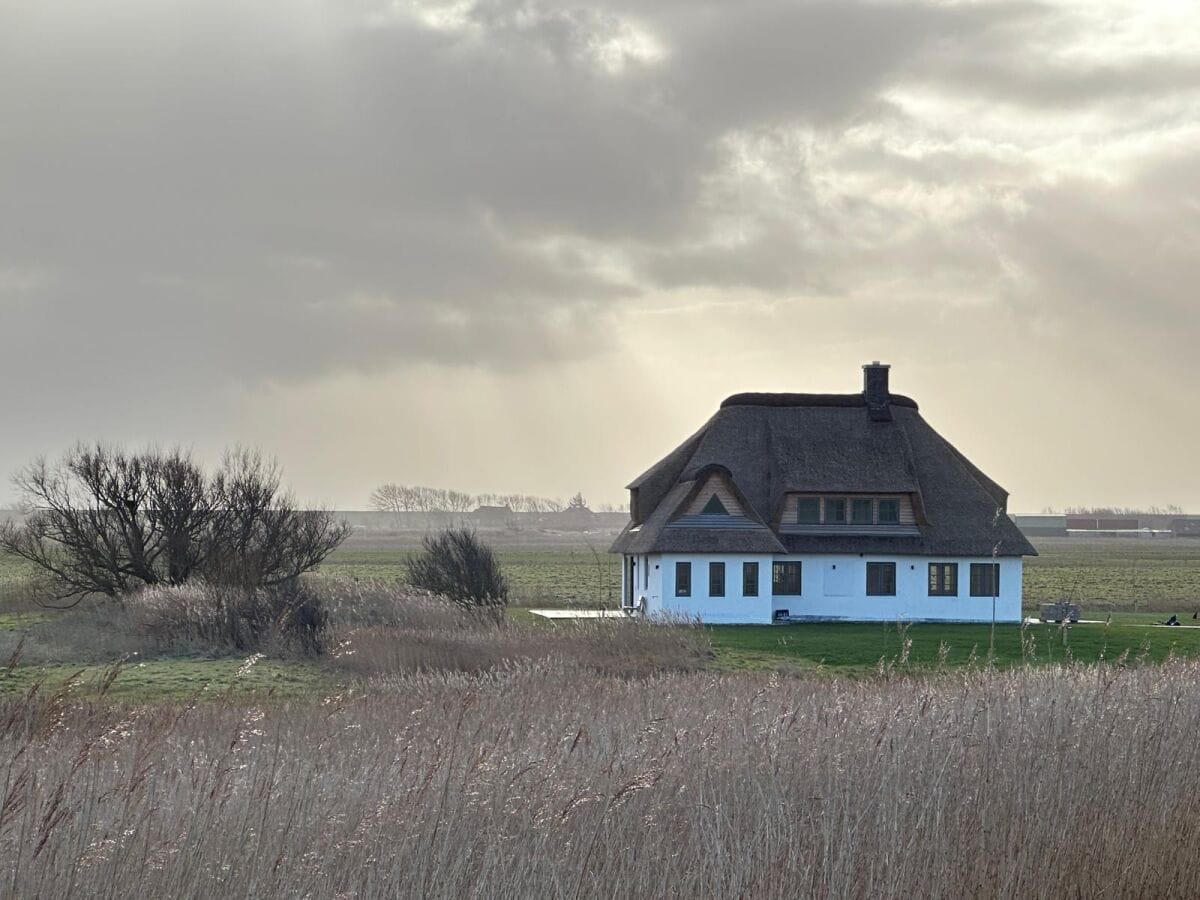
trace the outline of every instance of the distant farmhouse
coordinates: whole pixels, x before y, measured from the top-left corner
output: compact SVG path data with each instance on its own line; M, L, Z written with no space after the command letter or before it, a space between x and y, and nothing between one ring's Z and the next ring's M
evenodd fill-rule
M889 392L889 366L873 363L864 367L864 390L855 394L740 394L728 398L700 430L629 485L632 518L611 549L622 556L622 605L651 615L668 614L695 617L710 623L766 623L790 620L991 621L1017 622L1021 619L1022 557L1037 552L1006 514L1007 493L922 420L915 401Z
M1135 537L1151 538L1164 537L1200 537L1200 517L1191 516L1177 517L1152 512L1138 515L1119 516L1115 515L1096 516L1088 515L1013 515L1012 519L1026 537L1076 537L1080 538Z

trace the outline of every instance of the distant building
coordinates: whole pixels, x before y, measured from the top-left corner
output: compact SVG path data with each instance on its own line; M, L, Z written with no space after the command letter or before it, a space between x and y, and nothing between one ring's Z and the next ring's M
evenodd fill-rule
M1174 518L1171 523L1171 531L1175 537L1200 537L1200 517Z
M1107 516L1103 517L1083 516L1066 516L1066 527L1068 531L1110 532L1131 531L1137 531L1140 527L1140 520L1136 517L1121 517Z
M1067 517L1063 515L1013 515L1012 519L1019 529L1028 537L1068 537Z
M507 505L481 505L475 509L472 515L475 523L481 527L503 527L513 521L513 510Z

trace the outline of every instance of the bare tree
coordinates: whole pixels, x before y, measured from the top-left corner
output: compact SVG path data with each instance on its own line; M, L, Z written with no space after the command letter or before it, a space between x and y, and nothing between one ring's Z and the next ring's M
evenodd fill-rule
M448 511L461 513L470 512L476 507L476 498L470 494L453 490L449 490L445 492L446 504Z
M144 585L181 584L193 578L254 588L278 586L317 566L350 532L327 511L298 511L291 495L282 489L279 468L253 451L239 448L226 453L218 470L210 477L182 450L129 453L116 448L80 444L53 465L39 458L13 478L28 514L24 522L0 525L0 549L27 560L52 579L55 601L78 600L91 593L116 597Z
M414 510L416 500L413 488L393 483L389 483L381 486L372 492L369 502L372 509L385 512L408 512Z

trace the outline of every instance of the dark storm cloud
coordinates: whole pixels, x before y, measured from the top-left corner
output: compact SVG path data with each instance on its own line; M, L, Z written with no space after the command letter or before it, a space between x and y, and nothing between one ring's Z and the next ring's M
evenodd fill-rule
M769 266L762 276L731 254L712 253L689 265L690 247L708 226L705 180L727 160L722 134L782 122L821 122L851 117L930 41L986 29L1005 9L759 3L746 8L675 6L646 20L663 57L614 75L603 70L592 50L624 35L621 8L561 11L547 7L493 3L470 9L465 27L439 31L401 14L374 23L326 10L311 23L291 22L285 5L245 13L241 6L146 6L122 19L68 15L52 6L8 13L0 60L0 109L13 127L0 147L0 238L6 270L53 272L34 305L8 305L5 318L41 352L86 360L95 345L139 341L142 356L164 343L202 380L209 360L222 376L254 378L319 372L331 366L374 366L421 357L495 363L553 355L559 338L547 315L565 307L584 328L598 301L638 295L639 285L573 251L552 252L543 245L563 238L675 257L651 264L649 274L686 265L708 283L787 286L794 267ZM763 241L785 255L799 238L785 224Z

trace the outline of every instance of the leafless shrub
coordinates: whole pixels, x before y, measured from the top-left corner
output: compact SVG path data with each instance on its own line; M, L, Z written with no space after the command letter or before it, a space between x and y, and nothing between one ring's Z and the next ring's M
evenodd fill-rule
M238 449L228 452L218 470L209 476L182 450L129 453L119 449L80 444L53 465L39 458L13 479L29 512L23 522L0 525L0 549L25 560L54 581L54 601L73 600L94 593L118 598L145 585L182 584L193 578L257 588L281 585L316 567L350 532L325 511L299 511L282 487L279 469L252 450Z
M0 884L12 896L574 896L915 897L1190 896L1200 879L1200 795L1180 782L1200 764L1200 665L1177 662L1161 668L1054 668L855 680L679 674L643 679L614 679L546 663L521 664L485 676L433 673L396 677L360 696L335 696L313 705L244 707L227 702L139 709L71 702L70 693L0 699Z

